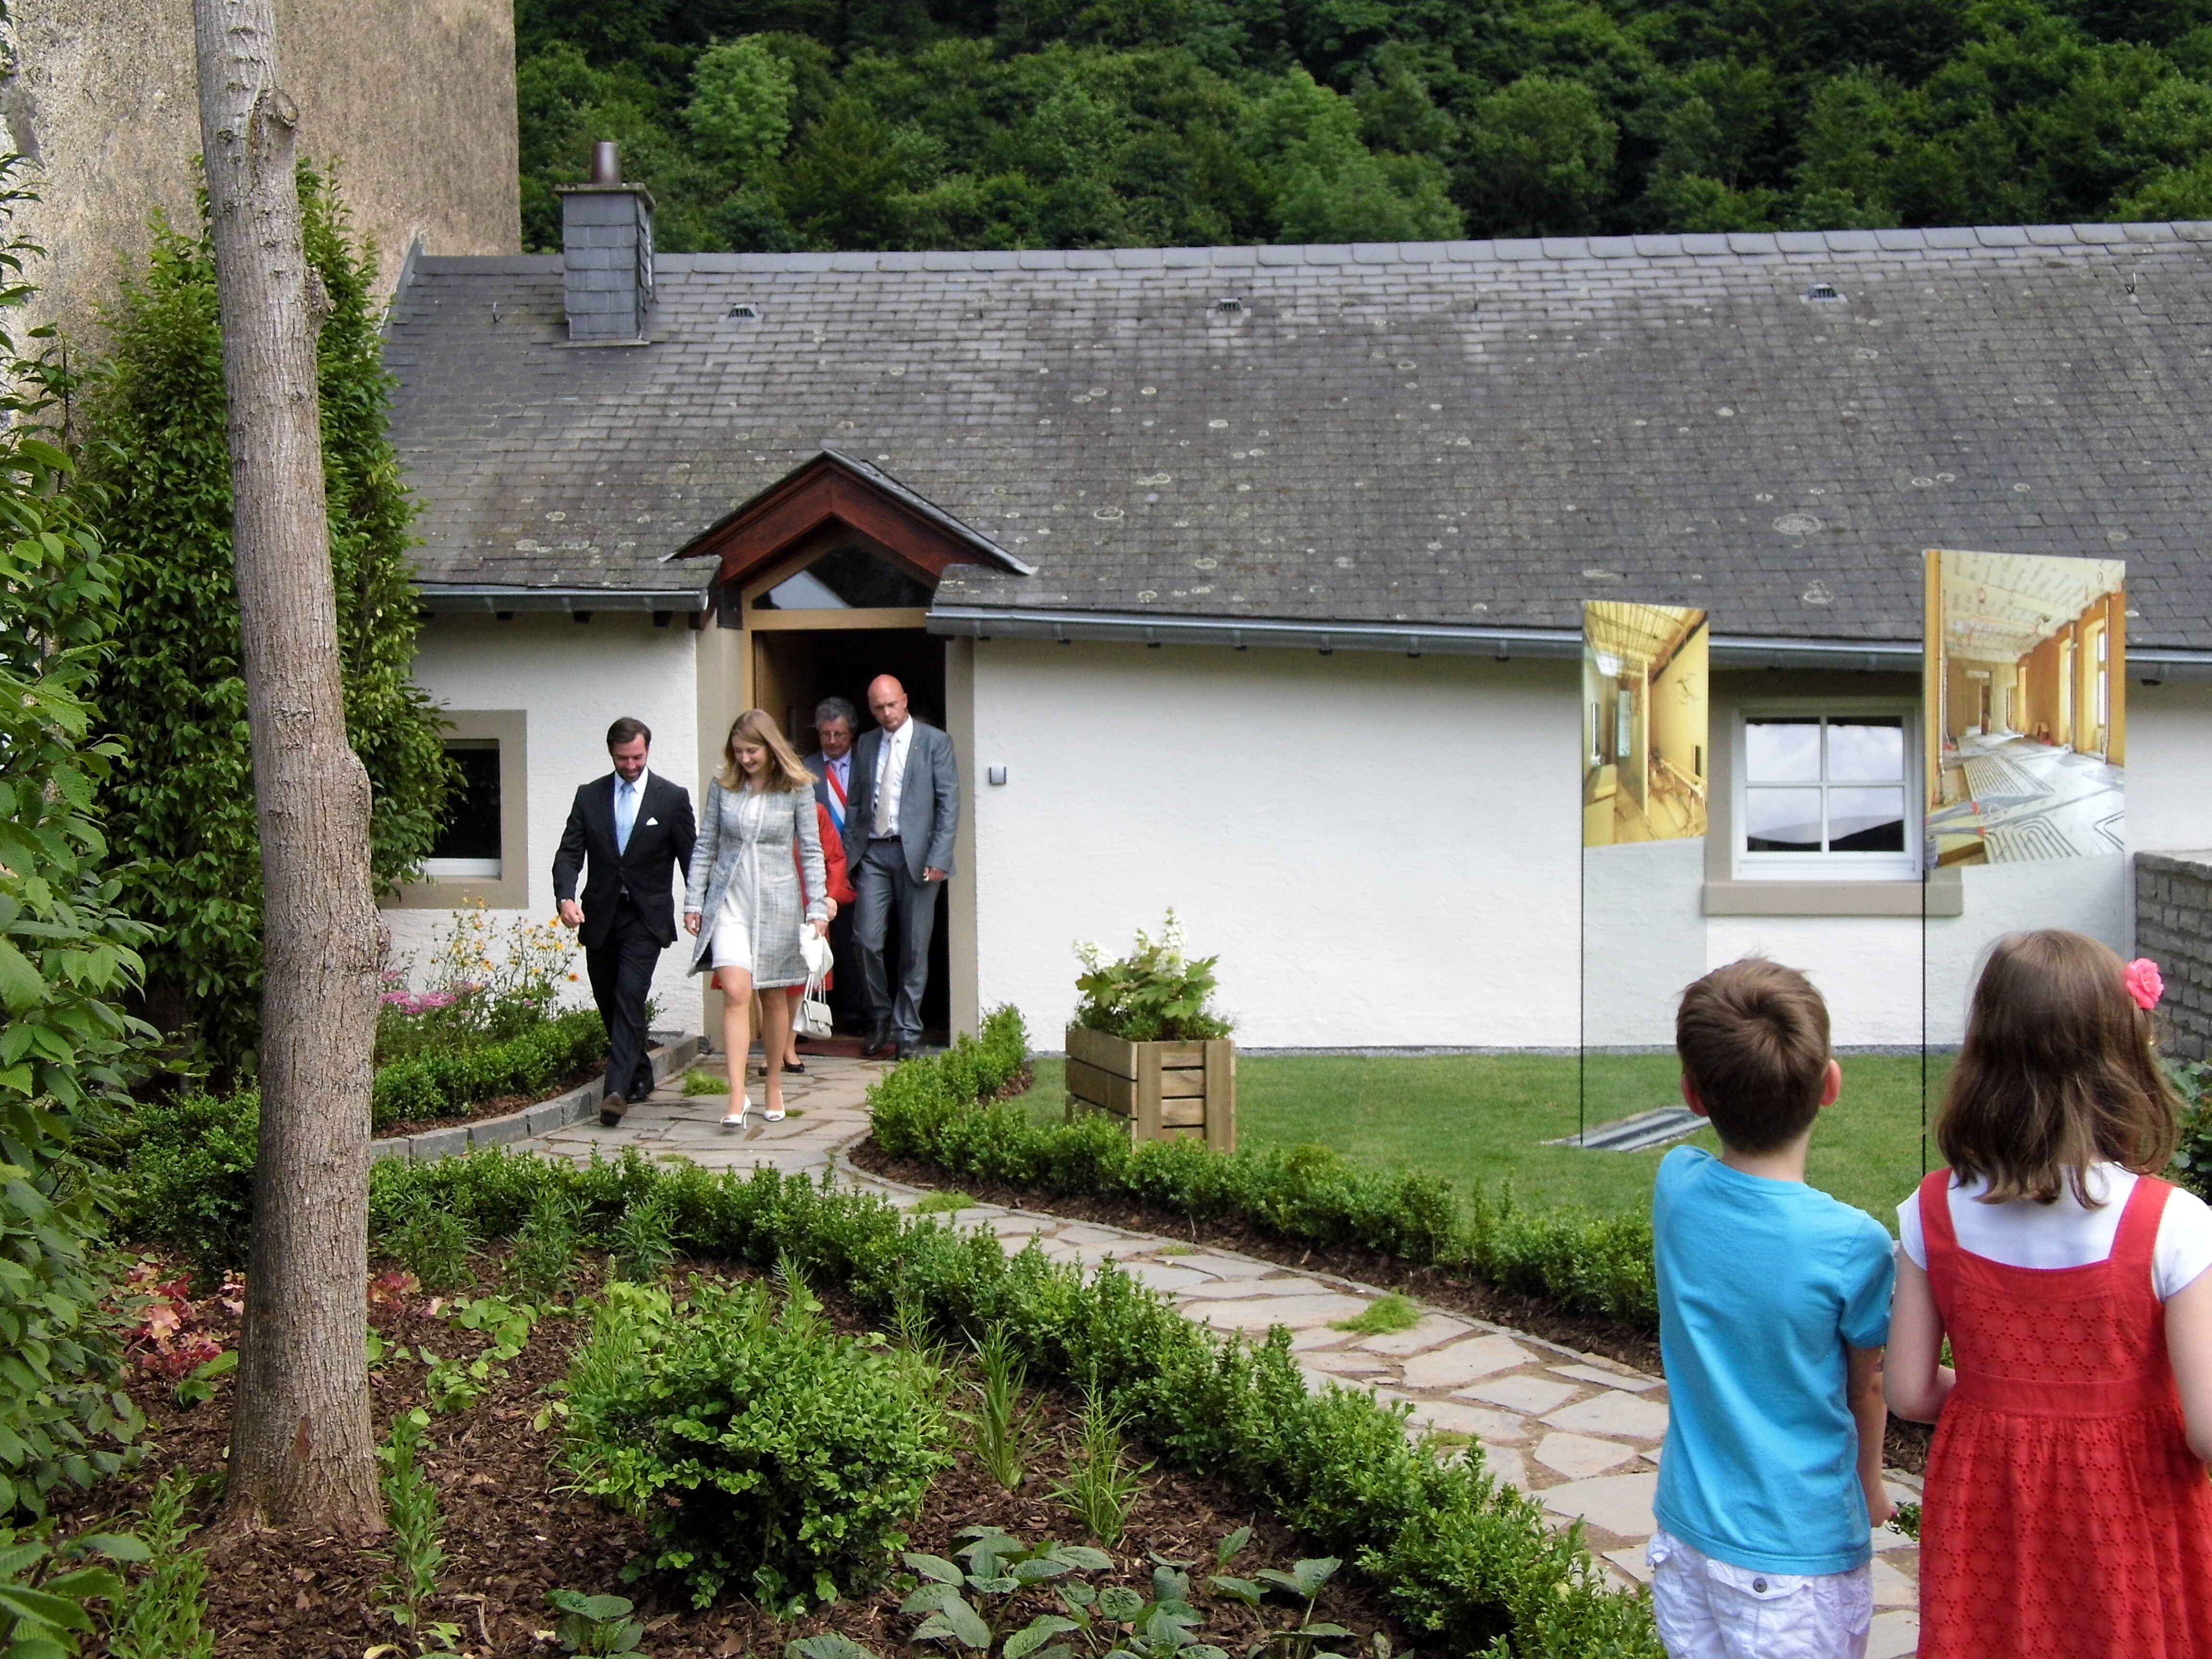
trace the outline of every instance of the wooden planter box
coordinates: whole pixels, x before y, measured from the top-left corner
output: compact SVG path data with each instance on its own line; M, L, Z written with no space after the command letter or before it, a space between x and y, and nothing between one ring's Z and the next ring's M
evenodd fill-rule
M1126 1119L1135 1139L1203 1139L1209 1146L1225 1153L1235 1152L1235 1045L1232 1040L1133 1042L1087 1028L1070 1026L1066 1032L1066 1085L1073 1114L1077 1103Z

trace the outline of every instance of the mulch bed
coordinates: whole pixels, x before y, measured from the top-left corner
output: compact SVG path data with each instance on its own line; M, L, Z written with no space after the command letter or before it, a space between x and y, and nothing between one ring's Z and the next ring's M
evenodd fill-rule
M743 1602L695 1611L686 1588L671 1577L623 1583L623 1566L646 1547L641 1528L594 1500L557 1490L566 1477L552 1463L558 1435L531 1425L587 1328L583 1319L545 1318L522 1353L475 1407L432 1419L424 1466L438 1487L445 1515L443 1597L429 1615L460 1625L463 1650L477 1658L557 1653L546 1592L562 1588L629 1596L651 1628L641 1646L656 1659L781 1659L789 1641L830 1630L892 1656L902 1651L916 1620L896 1613L902 1594L890 1588L785 1624ZM377 1595L389 1563L376 1549L274 1533L223 1543L209 1576L210 1626L222 1659L359 1659L368 1648L401 1639ZM1285 1623L1285 1608L1271 1606L1272 1623L1203 1588L1218 1541L1241 1524L1254 1526L1252 1542L1228 1571L1243 1575L1318 1553L1224 1480L1153 1468L1110 1574L1085 1575L1093 1584L1124 1583L1149 1594L1152 1553L1193 1565L1194 1603L1208 1619L1200 1638L1240 1653ZM936 1482L905 1547L951 1557L962 1527L993 1523L1027 1540L1085 1541L1080 1523L1048 1498L1053 1482L1066 1474L1074 1428L1071 1401L1039 1388L1043 1430L1030 1472L1017 1492L1003 1492L966 1451ZM179 1409L167 1382L141 1374L130 1390L149 1416L159 1449L145 1465L64 1504L71 1525L138 1508L159 1474L179 1466L203 1476L219 1474L228 1431L229 1383L207 1405ZM419 1295L406 1310L374 1309L372 1322L388 1340L426 1346L447 1358L477 1352L485 1339L433 1316ZM1402 1653L1406 1638L1368 1589L1342 1576L1324 1589L1314 1616L1348 1626L1363 1654L1380 1631ZM422 1403L422 1366L393 1358L371 1375L379 1433L395 1413ZM206 1481L193 1520L212 1519L216 1480ZM831 1315L848 1330L859 1323L829 1295ZM217 1327L227 1347L237 1333Z
M1323 1271L1528 1334L1581 1352L1599 1355L1656 1376L1665 1374L1657 1334L1617 1321L1565 1308L1553 1298L1513 1292L1439 1267L1413 1265L1393 1256L1351 1249L1322 1250L1288 1241L1244 1222L1196 1218L1169 1208L1119 1198L1048 1194L1021 1188L975 1183L920 1160L890 1158L871 1136L848 1153L857 1167L891 1180L921 1187L957 1188L981 1201L1173 1237L1276 1262L1288 1268ZM1884 1442L1887 1466L1916 1474L1923 1474L1932 1429L1892 1418Z

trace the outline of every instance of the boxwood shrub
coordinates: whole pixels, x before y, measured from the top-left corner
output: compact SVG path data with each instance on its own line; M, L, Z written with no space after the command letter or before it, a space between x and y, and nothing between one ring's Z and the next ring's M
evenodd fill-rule
M198 1093L137 1105L125 1116L106 1155L121 1176L115 1193L115 1230L125 1242L168 1247L210 1273L243 1266L247 1257L260 1101L258 1090L247 1089L223 1097ZM604 1029L595 1010L563 1012L516 1037L472 1050L423 1055L380 1068L373 1083L372 1123L376 1127L415 1118L450 1115L504 1094L536 1093L596 1062L606 1052Z
M1066 1126L1033 1124L1022 1107L994 1099L1026 1062L1026 1038L1018 1012L1003 1008L990 1015L976 1043L938 1058L906 1062L870 1090L875 1140L890 1155L926 1162L960 1179L1008 1185L1052 1196L1093 1195L1135 1200L1204 1220L1243 1223L1305 1246L1378 1252L1414 1265L1445 1267L1516 1292L1547 1297L1571 1310L1606 1316L1644 1330L1656 1330L1657 1308L1650 1226L1644 1215L1600 1217L1574 1209L1529 1210L1515 1203L1510 1187L1462 1194L1449 1182L1413 1170L1362 1171L1334 1150L1316 1146L1224 1155L1192 1139L1133 1143L1120 1122L1094 1113Z
M1003 1327L1034 1377L1097 1383L1160 1456L1181 1467L1231 1478L1327 1550L1351 1560L1407 1622L1457 1653L1492 1652L1520 1659L1661 1659L1645 1598L1610 1589L1575 1529L1554 1530L1539 1503L1489 1474L1475 1446L1450 1463L1407 1442L1405 1410L1340 1388L1310 1395L1281 1329L1260 1344L1220 1340L1185 1320L1160 1297L1112 1267L1089 1278L1031 1247L1010 1260L988 1231L958 1232L929 1218L907 1218L880 1199L767 1170L714 1174L685 1164L659 1170L637 1155L580 1167L492 1148L430 1164L380 1163L373 1172L372 1226L426 1202L464 1216L485 1237L512 1230L543 1191L562 1191L575 1201L587 1231L604 1241L628 1206L653 1198L672 1218L673 1243L695 1260L796 1265L817 1284L841 1285L865 1313L884 1318L902 1304L921 1310L948 1334ZM1003 1052L979 1043L936 1063L935 1088L950 1071L972 1082L1007 1078Z

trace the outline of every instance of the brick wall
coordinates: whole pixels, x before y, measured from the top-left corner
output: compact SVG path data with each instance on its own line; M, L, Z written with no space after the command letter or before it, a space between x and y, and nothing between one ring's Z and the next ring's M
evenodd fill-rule
M2212 1059L2212 852L2187 854L2136 854L2136 951L2158 963L2167 988L2162 1007L2166 1031L2164 1049L2179 1059Z

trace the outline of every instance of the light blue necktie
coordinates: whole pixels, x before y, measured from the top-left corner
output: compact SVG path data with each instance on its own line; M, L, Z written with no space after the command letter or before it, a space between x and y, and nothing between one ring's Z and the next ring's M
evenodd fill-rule
M634 781L621 779L618 782L616 805L616 834L618 853L625 853L636 815L636 787Z

